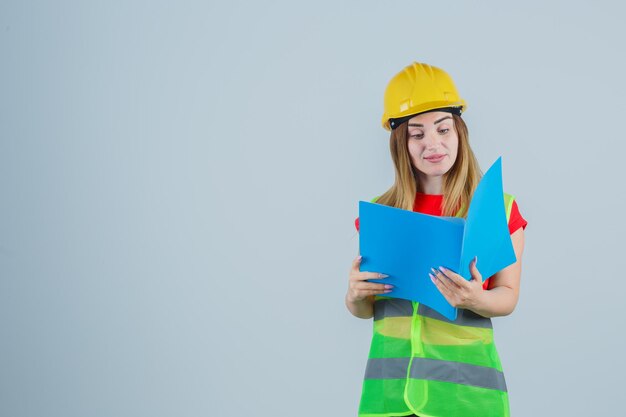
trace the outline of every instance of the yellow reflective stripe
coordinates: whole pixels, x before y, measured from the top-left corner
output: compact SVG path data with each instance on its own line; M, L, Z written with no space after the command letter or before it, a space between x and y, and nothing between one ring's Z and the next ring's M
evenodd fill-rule
M382 336L404 339L410 339L411 335L411 324L412 316L407 317L390 317L383 320L375 321L374 324L374 332Z
M452 323L448 323L435 319L423 318L421 341L423 343L434 345L472 345L479 344L484 345L493 343L493 331L489 328L481 328L464 326L460 326Z
M462 326L486 328L492 328L492 324L490 319L481 316L469 310L463 309L458 310L457 319L453 321L449 320L433 309L423 304L419 304L418 314L422 316ZM413 303L409 300L394 298L386 298L382 299L375 299L374 306L374 320L377 321L388 318L399 317L410 317L413 313Z

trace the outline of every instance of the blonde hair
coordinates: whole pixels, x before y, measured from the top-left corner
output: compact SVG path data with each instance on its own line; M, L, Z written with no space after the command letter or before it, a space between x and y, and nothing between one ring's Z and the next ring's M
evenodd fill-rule
M461 117L453 114L454 126L459 140L456 160L451 168L443 177L443 188L442 216L449 216L466 217L468 208L474 191L482 175L479 165L469 143L469 133L465 123ZM405 122L392 131L390 138L390 149L395 168L395 181L391 188L377 199L376 203L412 211L417 190L422 193L417 176L417 170L412 164L408 148L408 123Z

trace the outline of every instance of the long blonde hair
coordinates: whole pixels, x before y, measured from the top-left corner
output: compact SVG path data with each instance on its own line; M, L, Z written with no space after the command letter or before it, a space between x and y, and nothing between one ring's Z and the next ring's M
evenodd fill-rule
M482 176L479 165L469 143L469 133L465 123L461 117L453 114L454 125L459 139L457 157L452 167L443 177L443 184L442 191L443 195L442 210L442 216L453 216L466 217L468 208L474 191ZM378 198L377 203L412 211L417 190L422 192L419 182L416 180L417 172L412 163L408 148L408 123L405 123L392 131L390 138L390 149L395 168L395 181L391 188Z

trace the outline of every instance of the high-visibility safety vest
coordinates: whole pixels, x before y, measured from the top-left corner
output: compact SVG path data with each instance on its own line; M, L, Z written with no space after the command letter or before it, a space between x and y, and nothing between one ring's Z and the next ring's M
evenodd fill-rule
M365 374L358 417L402 416L415 414L421 417L506 417L510 416L507 389L501 365L494 341L491 320L469 310L459 309L456 320L451 321L425 305L405 299L376 296L374 306L373 335ZM514 196L504 193L507 223L510 217Z

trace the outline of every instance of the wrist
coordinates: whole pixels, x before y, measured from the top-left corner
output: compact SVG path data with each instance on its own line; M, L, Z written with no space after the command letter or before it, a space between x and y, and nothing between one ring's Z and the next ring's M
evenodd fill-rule
M366 296L365 298L358 300L350 300L349 294L346 294L345 300L346 306L352 315L359 318L364 319L368 319L373 317L373 297Z
M474 300L474 301L469 309L476 313L485 317L489 317L485 314L488 309L489 301L488 299L489 297L488 291L483 290L482 289L478 292Z
M353 304L357 304L363 301L366 297L364 298L359 298L352 294L350 293L352 292L348 291L345 298L347 303Z

